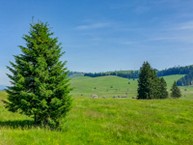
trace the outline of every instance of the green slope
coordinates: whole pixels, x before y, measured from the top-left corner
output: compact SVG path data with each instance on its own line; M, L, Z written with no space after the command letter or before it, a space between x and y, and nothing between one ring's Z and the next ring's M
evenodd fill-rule
M136 90L137 82L136 80L129 80L127 79L114 76L106 76L102 77L98 77L94 78L86 77L81 77L73 78L71 81L72 87L74 88L73 93L73 95L76 95L81 96L79 95L85 96L89 96L93 94L97 94L99 96L111 97L115 95L120 95L124 96L130 94L130 96L135 95Z
M163 77L167 83L168 88L170 89L174 82L175 81L176 81L184 76L185 75L171 75Z
M71 79L71 82L72 86L74 89L72 93L73 96L90 96L93 94L95 94L99 96L100 97L106 97L121 96L125 96L130 97L128 98L135 97L137 94L137 80L129 79L113 76L105 76L101 77L97 77L93 78L89 77L76 77ZM168 85L168 90L170 89L174 81L178 80L180 78L184 76L182 75L170 75L172 76L168 76L164 77Z

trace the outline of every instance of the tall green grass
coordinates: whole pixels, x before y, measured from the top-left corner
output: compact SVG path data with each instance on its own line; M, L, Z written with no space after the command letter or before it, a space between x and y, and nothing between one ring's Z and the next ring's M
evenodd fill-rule
M181 145L192 145L193 141L193 114L192 116L193 108L193 101L191 100L176 99L156 100L146 100L124 99L115 99L111 98L105 99L103 98L93 99L86 97L75 97L73 103L73 108L68 114L68 116L62 120L62 130L53 130L45 129L34 126L30 118L18 114L10 113L2 107L2 102L0 105L0 145L24 145L28 144L33 145L90 145L124 145L131 144L164 145L168 144Z
M91 78L85 77L80 77L72 79L72 84L74 88L72 93L73 97L73 105L72 109L68 114L61 122L61 130L51 130L34 126L32 119L21 114L8 112L4 107L2 101L7 98L7 94L4 92L0 92L0 145L49 145L128 145L142 144L151 145L192 145L193 141L193 114L192 116L193 108L193 87L181 87L183 97L179 99L151 100L119 99L114 99L110 96L117 95L125 95L127 91L129 98L136 95L137 87L137 80L129 80L117 77L108 76L108 77ZM168 90L174 80L182 76L168 76L166 79L168 86ZM86 96L89 96L94 93L100 96L109 96L106 98L99 97L96 100Z

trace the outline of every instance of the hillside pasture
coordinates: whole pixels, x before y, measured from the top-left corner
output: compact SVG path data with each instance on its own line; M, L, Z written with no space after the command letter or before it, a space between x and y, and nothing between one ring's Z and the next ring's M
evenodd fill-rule
M91 94L95 94L101 97L107 97L120 96L124 96L131 97L136 96L136 94L137 80L129 80L127 79L114 76L106 76L104 77L98 77L94 78L88 77L77 77L72 79L71 82L73 89L72 93L74 97L75 96L85 96L87 97L93 95Z
M122 97L132 98L136 98L137 94L137 79L129 79L113 76L94 77L94 78L89 77L85 77L81 76L83 77L76 77L71 79L71 84L73 88L72 95L75 96L84 96L89 97L95 94L100 97L110 98L119 96ZM169 92L174 81L178 80L180 78L184 76L182 75L170 75L172 76L167 76L163 78L166 80L168 86L168 90ZM188 96L188 90L186 93L187 93ZM184 90L183 88L182 91Z

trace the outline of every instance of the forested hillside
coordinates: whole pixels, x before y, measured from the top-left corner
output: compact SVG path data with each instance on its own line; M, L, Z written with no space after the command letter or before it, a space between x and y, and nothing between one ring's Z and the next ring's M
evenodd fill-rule
M182 66L174 67L162 70L157 72L158 76L165 76L169 75L182 74L189 74L192 70L193 72L193 65L189 65L191 66L187 66L181 67Z
M171 75L173 75L184 74L185 76L181 78L177 81L177 85L179 86L183 86L192 85L193 83L193 65L189 65L191 66L179 66L166 69L162 70L156 70L158 78L159 77ZM79 75L82 75L92 77L109 76L109 75L113 76L117 76L130 79L137 79L139 76L139 71L137 70L121 70L119 71L110 71L106 72L92 73L79 73Z
M177 85L180 86L184 86L193 85L193 71L192 71L187 74L182 78L177 81Z
M119 71L110 71L106 72L92 73L85 73L84 76L94 77L107 76L111 75L112 76L117 76L130 79L134 79L138 78L139 74L139 71L137 70L121 70Z

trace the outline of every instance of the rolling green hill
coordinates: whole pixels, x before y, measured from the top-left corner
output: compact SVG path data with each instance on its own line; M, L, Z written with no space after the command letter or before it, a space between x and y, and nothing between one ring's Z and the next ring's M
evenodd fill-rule
M137 82L136 80L130 80L123 78L112 76L106 76L104 77L98 77L94 78L88 77L81 77L73 78L71 81L72 87L74 88L73 93L73 95L84 96L89 96L93 94L96 94L102 97L111 97L115 95L126 95L130 94L130 96L136 95L135 94L136 90Z
M137 93L137 80L129 79L113 76L104 76L100 77L93 77L95 78L89 77L76 77L71 79L71 83L74 90L73 89L72 95L75 96L90 96L93 94L95 94L99 96L100 97L105 97L122 96L126 96L130 98L135 97L136 97ZM174 82L184 76L182 75L173 75L169 76L165 76L164 78L166 81L168 85L168 89L169 91L171 87L173 83Z

